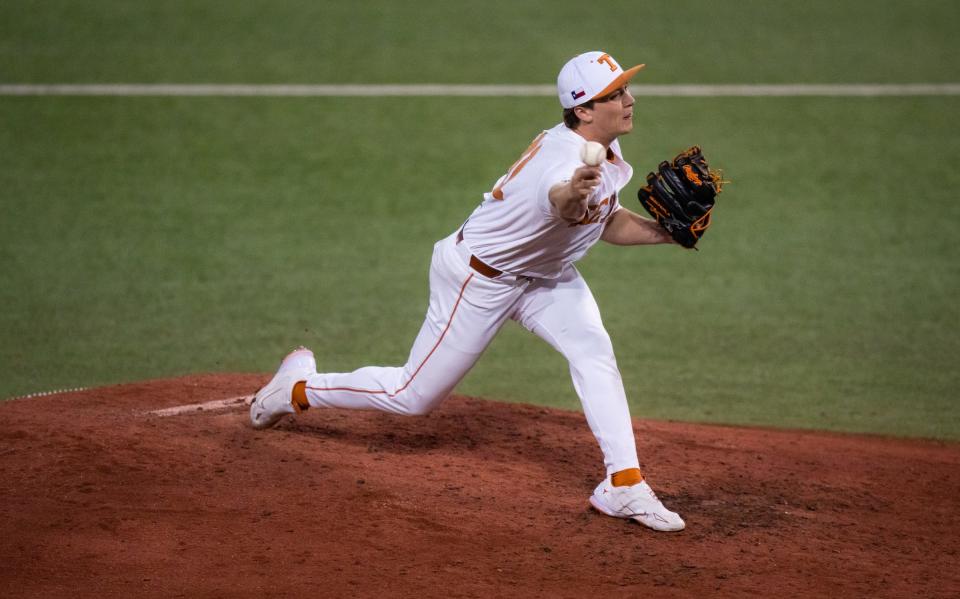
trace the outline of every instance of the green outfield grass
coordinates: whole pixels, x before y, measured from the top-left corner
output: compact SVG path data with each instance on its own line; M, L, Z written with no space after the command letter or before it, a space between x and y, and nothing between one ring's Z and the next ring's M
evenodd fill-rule
M630 0L582 2L571 0L500 0L481 2L462 0L418 0L410 3L387 0L235 0L168 0L158 2L43 0L7 0L0 4L0 79L9 82L429 83L550 83L565 59L588 48L603 48L622 60L648 63L642 81L660 83L699 83L954 82L960 80L956 29L960 18L960 4L953 0L810 0L801 3L766 0Z
M0 151L6 158L0 177L5 217L2 222L2 396L67 386L100 384L205 371L269 371L287 348L302 342L314 347L322 369L347 370L369 363L402 363L426 307L426 269L434 240L453 231L540 128L553 125L558 113L545 99L185 99L9 98L0 100ZM793 426L960 438L960 409L955 401L960 250L951 235L960 215L953 191L958 176L931 157L931 148L950 156L960 150L958 99L641 99L635 134L623 139L626 156L642 171L691 142L699 142L731 178L702 249L597 247L581 264L613 337L635 416ZM459 389L465 393L569 407L578 405L562 359L536 338L511 324Z
M536 133L560 120L554 99L233 98L0 98L0 396L209 371L270 371L286 349L301 342L313 347L324 370L403 362L426 307L428 261L434 240L453 231ZM639 172L623 202L637 208L632 192L647 169L695 142L732 178L700 253L671 248L596 248L580 265L602 308L636 416L816 428L959 439L960 249L953 236L960 220L956 191L960 180L948 158L960 152L960 98L767 98L639 99L635 133L622 141L627 156ZM626 63L647 62L639 83L896 83L960 81L959 4L951 1L673 2L348 2L180 1L153 3L12 0L0 4L0 83L91 82L188 83L551 83L560 64L578 51L603 47ZM509 325L459 389L462 393L577 408L563 359L519 327Z

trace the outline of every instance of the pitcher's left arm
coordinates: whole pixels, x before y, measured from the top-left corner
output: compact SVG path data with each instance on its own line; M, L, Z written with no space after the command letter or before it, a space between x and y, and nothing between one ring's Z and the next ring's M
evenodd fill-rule
M670 234L654 220L646 218L622 206L606 221L604 230L601 236L602 240L615 245L647 245L652 244L675 243Z

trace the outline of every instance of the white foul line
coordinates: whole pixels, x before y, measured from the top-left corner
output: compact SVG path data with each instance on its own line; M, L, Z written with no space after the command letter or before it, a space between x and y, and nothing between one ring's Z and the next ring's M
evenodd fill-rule
M80 392L88 390L88 387L77 387L75 388L68 388L32 393L24 395L11 397L3 401L21 400L55 395L69 393Z
M195 412L217 411L245 405L252 399L252 396L238 396L225 399L195 404L184 405L146 412L149 414L163 417L172 416Z
M225 399L193 404L183 405L158 410L148 411L147 414L159 416L172 416L194 412L216 411L251 404L253 395L243 395ZM88 387L75 387L34 393L8 398L7 401L29 399L90 390Z
M235 84L0 84L0 96L247 96L292 97L364 96L379 97L442 96L491 97L556 96L556 87L552 85L437 84L379 84L257 85ZM960 95L960 83L936 84L721 84L713 85L681 84L669 85L635 84L631 86L631 93L636 96L686 97L706 97L729 96L741 97L848 96L945 96Z

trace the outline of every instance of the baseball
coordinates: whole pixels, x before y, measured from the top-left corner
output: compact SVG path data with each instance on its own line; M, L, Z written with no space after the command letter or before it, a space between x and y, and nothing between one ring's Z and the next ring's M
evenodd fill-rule
M602 144L592 141L587 141L581 148L580 156L583 162L589 166L599 166L606 154L606 149Z

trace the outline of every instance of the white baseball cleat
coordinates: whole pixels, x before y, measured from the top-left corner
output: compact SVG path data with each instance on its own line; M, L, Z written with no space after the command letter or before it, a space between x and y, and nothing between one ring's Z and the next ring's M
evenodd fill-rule
M275 375L268 384L260 389L256 394L250 408L250 419L254 429L265 429L274 426L286 415L298 413L302 410L293 401L293 387L297 382L304 381L311 375L316 373L316 362L312 351L301 346L288 354L282 361Z
M685 522L678 514L667 509L658 498L646 481L630 486L614 487L609 476L598 485L590 499L591 506L608 516L634 520L652 529L659 531L679 531L685 529Z

